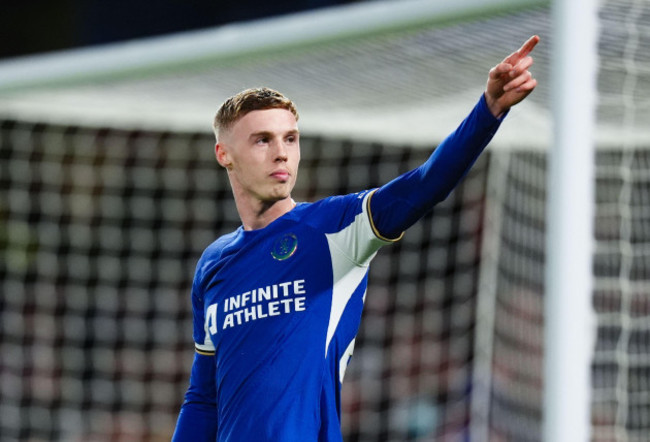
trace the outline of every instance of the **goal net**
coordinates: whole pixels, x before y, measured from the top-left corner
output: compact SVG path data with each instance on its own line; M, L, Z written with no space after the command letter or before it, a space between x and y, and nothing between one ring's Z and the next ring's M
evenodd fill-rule
M597 141L595 156L595 210L592 265L593 290L591 304L595 315L596 337L591 364L591 441L641 441L647 439L650 427L650 340L650 297L650 211L647 205L650 197L650 139L641 122L650 120L650 56L642 49L650 40L650 1L602 2L599 7ZM478 304L473 403L472 428L478 440L540 440L542 429L544 384L543 361L545 351L553 347L554 342L544 342L544 303L547 257L545 247L547 241L548 153L520 146L513 149L492 151L489 169L485 239L481 267L481 289ZM601 128L609 123L620 130L609 134Z
M372 265L363 321L342 391L342 425L345 441L541 440L543 373L543 317L546 168L551 129L548 74L552 33L547 1L441 1L410 0L397 2L374 2L136 42L0 63L0 434L3 440L169 440L187 384L193 351L189 291L196 261L209 242L240 225L227 180L214 161L210 120L224 98L246 87L264 85L283 91L297 103L301 116L302 164L294 198L306 201L377 186L421 163L471 108L481 94L489 68L533 34L541 35L534 71L541 84L529 99L511 112L491 146L452 195L406 234L402 241L381 251ZM650 44L650 1L603 1L601 11L597 176L597 209L593 305L598 317L598 338L593 362L592 433L595 440L639 440L650 431L649 257L650 225L650 57L643 49Z

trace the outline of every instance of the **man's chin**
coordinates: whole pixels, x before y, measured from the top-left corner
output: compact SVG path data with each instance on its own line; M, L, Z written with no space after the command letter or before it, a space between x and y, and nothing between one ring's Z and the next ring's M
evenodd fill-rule
M280 194L275 194L269 195L267 199L266 197L266 202L267 202L269 206L279 203L281 203L284 201L290 201L292 196L288 193L278 193Z
M286 188L281 188L277 189L270 195L272 199L276 201L274 202L279 202L291 198L291 188L288 186L284 187Z

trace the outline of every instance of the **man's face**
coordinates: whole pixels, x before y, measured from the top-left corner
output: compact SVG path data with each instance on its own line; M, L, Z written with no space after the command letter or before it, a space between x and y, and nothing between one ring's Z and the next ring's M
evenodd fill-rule
M288 198L295 184L300 159L299 136L296 118L291 112L285 109L268 109L249 112L231 127L217 145L217 158L222 165L228 168L232 187L237 198L250 198L265 203L270 203Z

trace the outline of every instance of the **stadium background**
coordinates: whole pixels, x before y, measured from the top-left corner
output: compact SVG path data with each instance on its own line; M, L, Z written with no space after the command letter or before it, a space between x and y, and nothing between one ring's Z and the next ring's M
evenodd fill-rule
M237 228L238 222L225 175L216 170L210 150L211 137L204 134L177 135L106 130L89 132L69 127L35 127L17 122L3 122L3 146L15 145L15 140L27 136L26 150L2 150L2 158L15 168L3 168L3 185L10 187L9 213L3 212L5 260L3 267L3 384L2 435L8 440L163 440L169 436L186 386L193 352L189 295L194 263L206 245L219 234ZM443 417L457 432L465 427L468 412L470 340L479 245L479 224L484 176L480 165L470 180L437 210L437 218L428 217L394 247L385 249L376 260L357 352L346 376L343 405L347 440L373 440L378 433L400 439L429 433ZM303 164L295 198L308 201L330 194L350 192L378 184L424 160L426 152L404 148L386 150L380 145L362 145L308 138L303 140ZM420 410L415 422L407 422L409 408ZM449 411L438 415L438 402L449 405ZM25 224L22 233L11 227L21 220Z
M195 262L207 243L240 225L225 175L218 171L211 152L212 136L205 133L181 134L27 123L10 119L2 121L2 188L11 190L3 195L1 243L5 259L0 269L3 284L2 385L0 440L168 440L187 383L192 354L189 290ZM363 348L365 339L372 340L372 351L358 353L347 374L344 393L345 440L412 439L436 433L466 431L468 416L470 341L480 237L481 189L485 180L484 166L476 167L471 184L461 186L438 210L437 221L429 216L400 243L384 251L375 261L366 316L357 346ZM106 43L353 2L327 0L264 2L183 2L168 0L118 2L80 1L12 3L6 6L0 27L4 36L0 58ZM309 200L376 186L422 162L428 153L407 147L305 137L297 200ZM401 298L392 296L400 284L409 288ZM18 234L12 226L18 222L27 229ZM454 326L454 314L464 318Z
M303 110L305 128L313 115L336 117L337 106L383 115L382 103L404 110L412 107L447 133L458 119L456 105L465 113L479 96L488 66L533 32L551 41L547 2L534 6L453 23L435 21L388 33L303 47L284 61L279 50L262 57L199 65L181 74L175 71L152 78L111 78L83 84L75 96L75 85L0 96L0 440L133 441L169 439L187 383L192 354L189 289L196 260L207 243L239 224L225 175L215 166L210 129L164 127L169 122L156 113L147 121L140 116L140 102L171 109L164 96L171 90L171 102L185 111L182 99L200 102L207 86L215 89L214 101L246 82L264 81L290 94ZM343 427L346 441L460 440L475 426L485 426L492 440L541 440L545 212L548 127L539 124L549 109L549 45L537 49L535 73L542 83L521 112L512 112L494 144L450 197L410 231L400 243L382 250L372 266L366 307L353 361L347 372L343 392ZM597 314L598 336L593 367L592 421L594 440L643 440L650 428L649 345L650 286L648 197L650 160L647 127L650 91L648 54L640 50L650 39L649 1L602 1L601 14L599 124L607 131L597 154L597 220L593 307ZM3 56L101 43L181 30L170 16L178 16L181 2L156 3L160 6L143 12L145 2L120 3L67 1L54 10L47 1L11 5L3 23ZM372 137L313 130L302 140L303 160L295 197L301 201L376 186L420 163L441 139L437 131L423 142L409 136L386 139L393 128L386 125ZM241 3L245 10L217 17L207 2L192 2L201 17L183 19L190 26L207 27L265 12L264 6ZM121 120L91 116L92 99L127 115ZM319 9L323 4L306 2L296 9ZM421 102L442 104L431 112ZM72 106L67 105L67 88L73 91ZM314 99L325 111L314 115Z

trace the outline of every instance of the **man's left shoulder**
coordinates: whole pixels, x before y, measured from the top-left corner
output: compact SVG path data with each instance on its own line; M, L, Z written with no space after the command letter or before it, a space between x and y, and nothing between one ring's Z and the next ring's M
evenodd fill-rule
M296 220L330 232L339 230L354 221L355 217L362 213L366 196L372 191L370 189L350 194L331 196L312 203L304 203L300 204L294 209Z
M331 196L323 199L315 203L314 204L316 210L334 210L338 209L343 210L348 210L352 208L362 207L363 201L368 194L372 192L372 190L364 190L358 192L342 195Z

